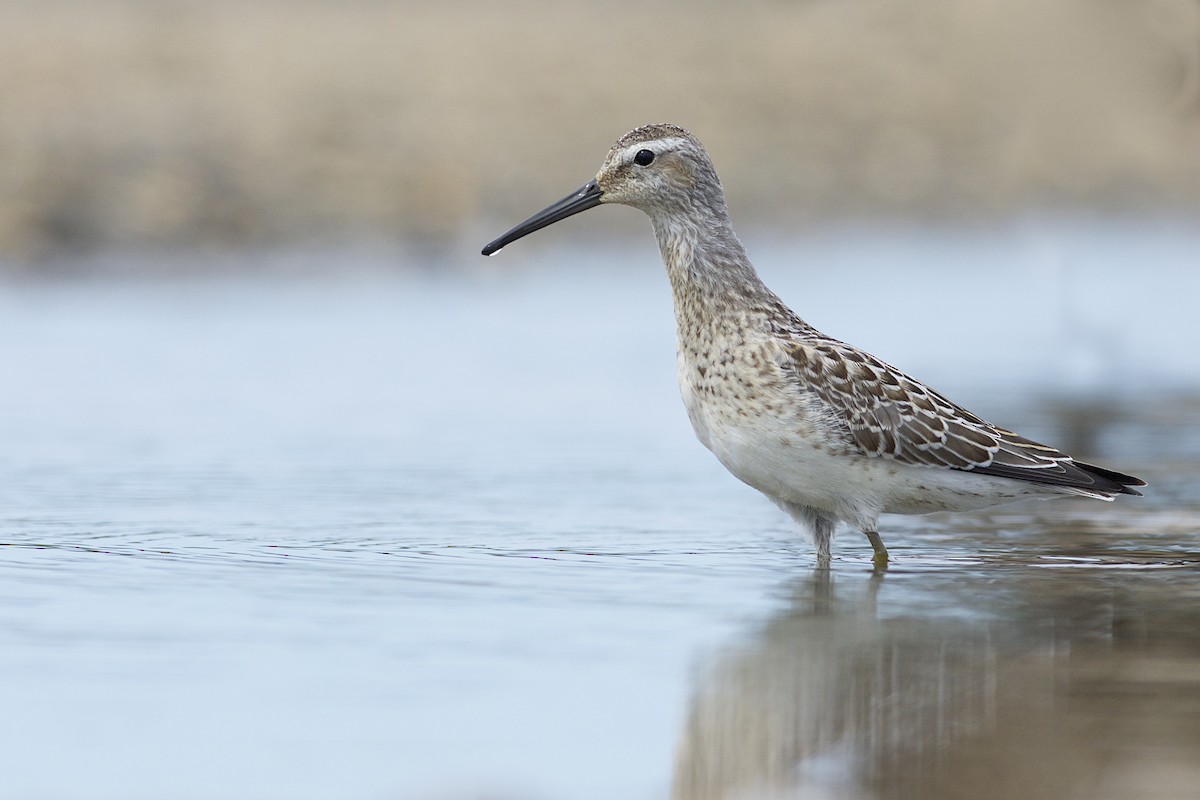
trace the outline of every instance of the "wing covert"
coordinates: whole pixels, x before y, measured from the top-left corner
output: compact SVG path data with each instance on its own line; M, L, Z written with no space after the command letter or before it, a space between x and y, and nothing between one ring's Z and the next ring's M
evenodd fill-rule
M856 447L865 455L892 459L907 464L986 472L995 464L997 474L1040 482L1055 482L1050 473L1067 473L1063 466L1072 460L1065 454L990 424L877 358L836 341L830 340L814 343L794 343L787 352L797 380L822 400L845 425Z

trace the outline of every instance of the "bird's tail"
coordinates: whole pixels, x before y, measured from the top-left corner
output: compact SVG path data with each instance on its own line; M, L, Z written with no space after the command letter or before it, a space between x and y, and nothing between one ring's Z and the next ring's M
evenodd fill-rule
M1147 485L1145 481L1136 477L1083 462L1071 461L1072 465L1092 479L1092 485L1086 487L1077 485L1069 488L1076 490L1073 493L1105 500L1112 500L1119 494L1141 496L1142 493L1130 487L1139 487Z

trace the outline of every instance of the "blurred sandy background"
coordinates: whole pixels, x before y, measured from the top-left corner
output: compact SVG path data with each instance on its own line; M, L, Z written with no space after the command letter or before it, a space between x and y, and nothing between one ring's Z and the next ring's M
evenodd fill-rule
M1 0L0 29L0 260L11 265L69 253L114 249L373 241L477 244L588 179L615 137L638 124L669 120L693 129L714 154L738 222L803 224L843 215L929 216L974 219L1034 210L1189 216L1200 210L1200 0L803 0L741 3L551 2L240 0Z

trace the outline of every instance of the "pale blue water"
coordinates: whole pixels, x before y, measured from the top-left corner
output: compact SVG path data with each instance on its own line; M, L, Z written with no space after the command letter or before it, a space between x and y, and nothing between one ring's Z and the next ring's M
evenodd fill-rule
M1118 669L1168 670L1176 726L1153 743L1169 769L1185 769L1200 710L1173 700L1200 687L1194 613L1200 565L1200 437L1196 416L1200 238L1175 230L1018 229L1011 236L893 231L751 247L769 282L811 322L893 361L996 421L1057 442L1085 431L1095 458L1152 480L1145 500L1018 507L981 515L888 520L883 531L897 564L884 579L871 578L866 542L843 534L831 583L814 574L812 552L774 508L728 476L693 439L676 393L669 295L652 243L573 254L567 228L545 242L423 273L343 256L309 257L302 277L256 275L250 254L217 277L9 280L0 290L0 796L18 798L605 798L718 797L759 783L839 797L935 796L950 753L1003 739L1010 688L1033 679L1066 710L1046 724L1077 723L1049 675ZM1136 712L1096 710L1107 724Z

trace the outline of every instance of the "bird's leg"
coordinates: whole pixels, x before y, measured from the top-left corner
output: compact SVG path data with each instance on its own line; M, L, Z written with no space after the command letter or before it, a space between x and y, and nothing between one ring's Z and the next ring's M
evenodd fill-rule
M821 514L814 514L812 520L812 529L817 552L818 567L828 568L831 560L831 541L836 525L835 521Z
M887 570L889 562L889 555L877 531L873 530L863 531L874 549L873 563L876 570Z
M810 533L817 551L817 569L829 569L831 560L831 541L838 522L837 518L812 507L775 498L770 498Z

